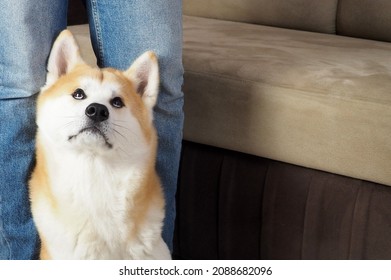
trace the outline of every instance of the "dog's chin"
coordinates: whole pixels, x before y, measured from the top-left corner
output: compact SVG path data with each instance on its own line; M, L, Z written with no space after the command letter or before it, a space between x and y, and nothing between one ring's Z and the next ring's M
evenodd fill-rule
M68 141L73 145L77 146L79 148L88 148L88 150L95 149L93 150L100 149L112 149L113 146L104 132L103 132L97 128L93 127L87 127L89 128L84 128L82 129L77 133L68 137Z

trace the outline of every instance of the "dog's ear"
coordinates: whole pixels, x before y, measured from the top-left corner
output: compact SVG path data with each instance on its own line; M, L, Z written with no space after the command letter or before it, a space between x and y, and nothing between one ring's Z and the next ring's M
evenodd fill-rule
M52 48L51 52L49 56L47 68L48 74L47 72L46 86L53 84L58 78L72 70L77 64L84 62L80 54L79 47L72 33L68 30L63 30L59 35L55 41Z
M135 61L130 67L129 69L124 72L125 75L135 86L137 93L140 94L144 103L148 108L152 109L156 103L159 90L159 72L158 61L156 56L153 52L149 51L143 54L138 58Z

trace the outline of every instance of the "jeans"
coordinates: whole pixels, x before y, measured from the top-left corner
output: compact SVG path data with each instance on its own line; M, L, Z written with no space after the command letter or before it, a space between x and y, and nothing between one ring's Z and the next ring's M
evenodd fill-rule
M30 259L36 257L38 238L31 216L29 205L27 183L34 161L35 111L36 94L45 81L47 60L53 41L60 31L66 28L67 0L18 0L12 1L0 0L0 28L1 32L0 49L0 211L0 259ZM124 70L130 66L133 60L146 50L153 50L159 57L161 79L160 94L154 113L154 118L159 137L157 170L161 178L166 200L166 215L163 231L163 238L171 250L175 217L175 197L182 136L183 118L183 94L181 90L183 79L182 54L182 0L86 0L92 42L99 67L113 67Z

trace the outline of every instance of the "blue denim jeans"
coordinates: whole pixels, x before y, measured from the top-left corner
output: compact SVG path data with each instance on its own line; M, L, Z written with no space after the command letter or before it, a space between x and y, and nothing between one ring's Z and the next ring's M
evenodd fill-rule
M34 160L35 107L36 94L45 81L45 69L48 55L53 41L59 32L66 28L67 0L18 0L12 1L0 0L0 28L1 32L0 49L0 216L0 259L30 259L35 257L38 241L37 234L30 214L27 183ZM155 124L158 131L159 143L157 169L161 178L166 198L166 217L162 236L171 249L175 216L175 197L182 135L183 117L183 94L181 90L183 79L182 54L182 0L87 0L86 4L89 18L92 42L99 66L126 69L137 56L147 50L154 50L159 58L161 77L160 95L155 110Z

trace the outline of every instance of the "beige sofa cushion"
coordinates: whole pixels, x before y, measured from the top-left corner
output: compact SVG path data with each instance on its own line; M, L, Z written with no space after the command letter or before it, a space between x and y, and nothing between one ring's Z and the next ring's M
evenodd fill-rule
M308 0L212 0L183 0L183 10L185 15L198 16L242 22L259 24L287 28L327 33L335 33L336 15L338 0L324 0L320 1Z
M188 140L243 152L316 169L391 185L391 44L326 34L314 33L232 22L194 17L184 17L185 112L184 138Z
M91 43L90 37L89 28L87 24L82 24L84 25L80 25L68 26L68 28L74 35L80 47L80 51L83 58L87 63L93 66L97 66L97 61Z

